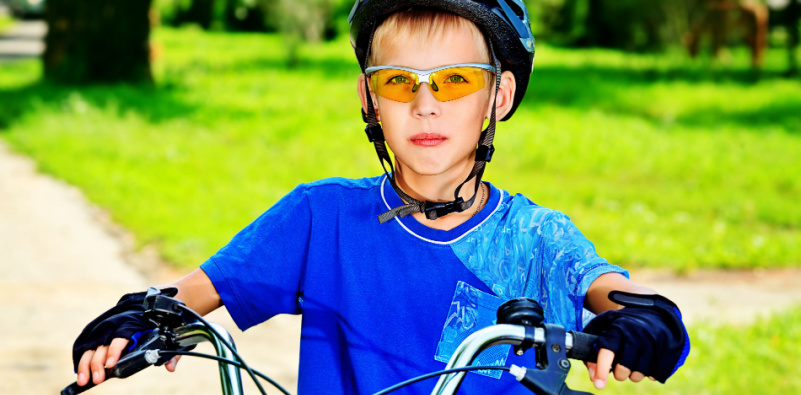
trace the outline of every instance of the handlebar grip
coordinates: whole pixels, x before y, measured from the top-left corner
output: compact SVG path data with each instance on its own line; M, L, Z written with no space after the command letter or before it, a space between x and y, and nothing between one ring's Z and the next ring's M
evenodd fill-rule
M146 357L147 350L140 350L131 353L119 360L112 369L112 373L111 376L119 378L126 378L152 365L154 363L149 361Z
M569 349L566 354L568 358L570 358L590 362L596 362L598 351L596 350L594 345L597 341L598 336L581 332L571 331L569 333L573 335L573 343L572 348Z
M89 389L94 387L95 384L91 381L84 386L79 386L76 381L63 389L60 394L63 395L74 395L79 394Z
M61 395L76 395L88 390L96 386L96 384L90 379L87 384L83 386L79 386L76 381L66 387L61 391ZM107 379L112 377L112 369L106 369L105 371Z
M126 378L152 365L146 358L146 350L140 350L131 353L122 358L112 369L106 369L106 380L113 378ZM76 395L84 392L96 386L91 379L85 386L79 386L76 381L66 387L61 391L61 395Z

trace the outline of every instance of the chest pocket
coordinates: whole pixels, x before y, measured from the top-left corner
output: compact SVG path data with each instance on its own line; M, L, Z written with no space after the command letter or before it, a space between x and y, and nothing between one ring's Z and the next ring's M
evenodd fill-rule
M435 360L447 363L463 340L473 333L496 323L496 314L498 307L505 301L497 297L482 291L464 282L459 281L447 315L435 356ZM510 345L497 345L483 351L474 361L472 365L497 366L505 366L511 347ZM480 370L471 372L499 379L502 375L502 370Z

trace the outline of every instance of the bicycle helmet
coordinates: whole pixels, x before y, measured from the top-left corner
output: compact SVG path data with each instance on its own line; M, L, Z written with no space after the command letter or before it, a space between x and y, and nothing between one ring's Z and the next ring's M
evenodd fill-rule
M475 23L490 41L503 71L509 70L514 74L516 82L516 91L512 109L501 121L509 119L515 111L525 94L533 65L535 40L531 31L528 12L523 0L356 0L349 16L351 43L360 66L364 70L371 40L376 27L391 15L399 11L415 7L437 9L458 15Z
M455 14L473 22L487 39L491 60L497 70L513 72L516 84L516 91L511 109L502 120L510 118L524 96L532 69L534 54L534 38L530 28L528 12L522 0L356 0L349 16L351 42L362 72L367 69L367 58L376 28L393 13L415 8L432 9ZM366 97L367 111L361 113L367 125L365 132L374 146L391 186L406 204L393 208L378 216L379 223L384 223L395 217L402 217L417 212L424 213L427 218L432 220L451 213L464 211L472 206L478 191L486 163L490 161L494 152L493 142L496 122L496 111L493 105L488 126L481 134L476 152L475 164L469 175L454 191L454 200L450 202L419 201L411 197L398 187L394 177L394 168L385 143L382 129L376 117L371 97L368 93ZM474 177L476 178L474 195L466 202L459 195L460 188ZM499 89L500 79L495 77L495 92ZM369 84L365 78L365 89L369 91ZM389 164L390 172L384 164Z

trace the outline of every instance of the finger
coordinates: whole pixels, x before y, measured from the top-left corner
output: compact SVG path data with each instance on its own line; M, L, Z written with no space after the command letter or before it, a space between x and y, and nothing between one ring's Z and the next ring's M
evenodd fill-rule
M106 359L107 351L107 346L99 346L91 360L90 367L92 371L93 382L96 384L99 384L103 382L105 378L105 370L104 368Z
M180 355L174 357L169 361L165 364L165 368L170 372L174 372L176 370L177 364L181 357Z
M595 374L597 366L597 364L593 362L585 362L585 366L586 366L588 370L589 376L591 382L594 382L595 378Z
M615 366L614 372L614 376L617 381L625 381L631 374L631 370L626 367L622 365L619 364Z
M657 381L654 377L650 376L647 377L652 381Z
M639 372L634 372L629 376L631 381L635 382L639 382L645 378L644 374L643 374Z
M609 373L611 369L612 363L614 359L615 353L607 349L603 348L599 350L597 362L596 373L594 384L597 389L603 389L607 382Z
M129 341L124 338L114 338L108 348L107 353L105 364L105 368L112 368L119 360L122 352L125 348Z
M89 382L90 374L90 363L95 352L93 349L85 351L80 360L78 366L78 377L76 381L79 386L84 386Z

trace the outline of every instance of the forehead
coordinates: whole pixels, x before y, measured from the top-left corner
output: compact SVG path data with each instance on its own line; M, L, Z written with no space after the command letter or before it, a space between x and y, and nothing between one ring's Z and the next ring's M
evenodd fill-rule
M374 38L370 65L391 65L404 66L423 70L458 63L489 63L489 57L483 35L472 22L451 14L439 14L445 17L436 16L425 18L415 17L399 18L391 18L378 28Z

